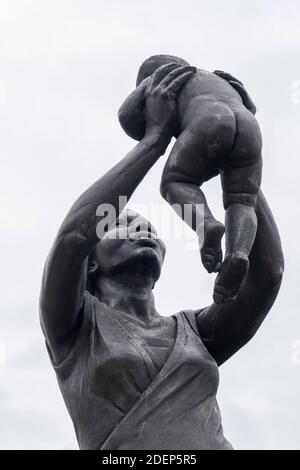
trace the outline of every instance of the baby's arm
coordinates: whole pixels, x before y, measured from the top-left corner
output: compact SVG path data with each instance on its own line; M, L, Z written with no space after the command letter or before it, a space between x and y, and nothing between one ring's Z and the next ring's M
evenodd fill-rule
M144 137L145 131L145 115L144 111L145 101L145 92L148 80L147 78L128 96L119 109L118 114L119 121L124 131L132 138L139 141Z

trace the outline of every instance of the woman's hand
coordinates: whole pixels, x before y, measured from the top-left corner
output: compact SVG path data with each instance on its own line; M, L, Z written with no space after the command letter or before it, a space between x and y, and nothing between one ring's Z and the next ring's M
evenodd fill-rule
M239 94L241 97L244 105L254 116L256 113L256 107L252 100L241 81L237 79L230 74L223 71L217 70L216 69L213 73L227 81Z
M171 140L175 130L176 120L176 95L181 89L192 75L196 72L197 68L190 66L183 66L173 63L169 63L158 68L148 80L145 95L146 100L145 109L146 136L157 134Z

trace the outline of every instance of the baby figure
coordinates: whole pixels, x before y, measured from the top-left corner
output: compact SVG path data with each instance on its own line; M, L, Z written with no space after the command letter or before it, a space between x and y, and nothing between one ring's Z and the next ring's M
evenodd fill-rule
M257 221L255 208L261 181L262 161L262 139L259 126L253 114L244 106L241 96L227 81L215 74L198 68L181 90L177 98L177 128L174 135L177 139L170 153L163 172L161 184L161 194L171 204L181 208L184 215L184 204L191 204L194 216L189 226L198 233L202 263L208 272L218 272L215 284L213 296L215 303L224 303L235 299L247 274L249 263L249 255L256 235ZM165 64L176 75L179 65L190 65L178 57L163 55L149 57L140 67L137 78L137 87L125 101L119 111L119 120L126 133L137 140L143 138L145 131L144 109L145 101L144 95L148 80L157 68ZM225 226L213 217L200 185L220 173L223 193L223 203L225 211ZM225 230L226 251L223 263L221 241ZM198 220L203 221L197 225Z

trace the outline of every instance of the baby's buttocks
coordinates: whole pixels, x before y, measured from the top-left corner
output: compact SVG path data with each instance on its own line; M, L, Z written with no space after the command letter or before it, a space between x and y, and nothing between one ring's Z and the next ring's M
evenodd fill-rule
M245 109L240 96L227 82L212 73L200 70L188 81L178 99L178 121L180 129L179 133L188 130L193 141L202 154L207 152L213 156L217 153L224 155L232 150L236 133L236 112Z
M186 138L187 144L194 149L193 153L203 160L209 165L214 162L222 167L224 159L231 153L234 145L237 127L235 113L227 104L210 99L203 99L199 97L193 99L182 123L184 127L183 133L189 134L189 143Z

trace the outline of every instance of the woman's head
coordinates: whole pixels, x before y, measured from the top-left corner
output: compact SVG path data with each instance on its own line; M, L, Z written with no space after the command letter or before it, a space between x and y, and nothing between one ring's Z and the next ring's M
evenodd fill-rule
M143 217L134 211L126 210L119 217L114 225L112 225L105 235L98 243L89 257L88 289L93 292L101 277L112 278L120 278L124 280L129 279L133 282L139 282L140 278L150 283L154 286L160 275L166 249L163 241L158 238L157 233L153 226Z

